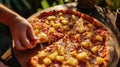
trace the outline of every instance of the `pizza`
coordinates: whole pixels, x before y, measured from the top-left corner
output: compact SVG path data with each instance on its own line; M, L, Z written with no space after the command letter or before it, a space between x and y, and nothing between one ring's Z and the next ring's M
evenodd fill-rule
M114 56L114 48L113 46L114 44L112 36L111 31L97 20L94 18L85 14L76 11L68 10L52 10L54 11L45 12L41 13L37 16L30 19L29 20L32 26L33 26L34 32L39 39L39 44L43 46L42 49L40 48L35 55L30 58L28 63L29 67L108 67L112 61ZM44 46L44 44L46 45L48 46Z

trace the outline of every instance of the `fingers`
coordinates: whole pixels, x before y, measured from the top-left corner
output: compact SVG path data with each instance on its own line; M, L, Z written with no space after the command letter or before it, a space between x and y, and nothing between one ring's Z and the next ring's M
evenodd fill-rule
M35 45L32 45L26 34L28 34L24 31L21 35L22 38L20 38L21 44L23 46L26 48L30 48L30 49L35 47Z
M20 40L14 40L15 48L18 50L26 50L26 48L25 47L21 45Z
M13 37L15 45L15 48L18 50L25 50L34 48L36 45L31 44L30 40L27 38L26 31L22 32L23 33L20 32L19 36L15 36L15 34Z
M27 33L29 39L31 40L29 41L36 42L37 42L38 39L34 33L32 28L30 26L27 31L28 35ZM34 44L33 43L33 45L34 45Z

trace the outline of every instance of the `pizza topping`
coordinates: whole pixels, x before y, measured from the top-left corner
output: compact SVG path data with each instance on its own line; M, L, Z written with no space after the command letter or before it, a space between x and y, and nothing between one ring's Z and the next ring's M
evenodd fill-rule
M49 20L53 20L57 18L54 16L48 16L47 19Z
M64 62L64 57L62 56L58 56L60 55L56 56L56 60L62 62Z
M38 52L37 56L38 58L42 58L46 56L48 54L44 51L39 51L41 52Z
M60 55L64 55L64 50L62 46L58 46L58 54Z
M52 60L56 60L55 59L58 54L58 52L56 51L51 54L47 56Z
M65 62L70 65L75 66L78 64L78 60L72 57L71 57Z
M93 32L88 32L86 36L87 38L91 38L93 36Z
M76 16L74 15L71 16L72 20L76 20Z
M49 25L52 26L54 26L55 22L51 20Z
M77 54L77 59L80 60L85 59L87 57L87 53L86 52L82 52L82 53Z
M89 23L88 26L89 28L93 28L93 24Z
M87 41L82 41L80 45L81 45L85 48L89 48L91 43L90 42L89 40L85 40Z
M77 52L75 51L73 51L69 53L73 56L77 56Z
M55 28L54 27L50 27L52 28L49 28L49 33L54 33L55 32Z
M46 20L43 22L48 25L50 23L48 22L50 21Z
M48 41L48 38L46 34L45 33L41 33L36 36L39 38L39 41L44 42Z
M66 20L64 19L60 21L63 23L61 24L66 25L70 23Z
M61 17L60 15L59 20L64 20L65 19L62 15Z
M40 33L39 29L35 29L34 31L35 35L39 34Z
M44 58L43 61L45 65L48 65L52 63L51 59L47 58Z
M59 12L59 16L62 16L64 14L61 12Z
M52 26L55 28L59 28L63 25L61 23L57 23Z
M98 46L95 46L91 48L91 51L94 53L96 53L98 50L99 49Z
M102 64L104 62L103 58L99 57L96 57L96 64Z
M98 41L103 41L102 37L98 35L96 37L97 42Z
M32 57L30 62L32 63L32 66L36 66L34 65L38 64L38 58L39 57L36 56Z

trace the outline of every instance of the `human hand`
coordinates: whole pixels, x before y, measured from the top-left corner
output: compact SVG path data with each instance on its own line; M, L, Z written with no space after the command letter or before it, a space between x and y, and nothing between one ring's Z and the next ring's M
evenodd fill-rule
M9 26L12 34L13 41L14 39L15 48L19 50L24 50L33 48L37 45L35 45L37 41L37 38L33 32L33 31L32 27L28 21L20 16L18 16L13 19L9 20L9 24L10 22Z

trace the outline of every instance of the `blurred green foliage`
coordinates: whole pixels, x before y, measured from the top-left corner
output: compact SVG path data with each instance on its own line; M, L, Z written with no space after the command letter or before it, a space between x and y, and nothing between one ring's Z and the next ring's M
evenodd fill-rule
M0 4L1 3L5 5L9 8L13 10L22 16L26 18L33 14L39 10L44 10L42 9L48 8L59 4L63 4L74 1L76 0L0 0ZM109 7L111 10L115 10L120 7L120 1L118 0L98 0L98 5L102 7Z
M98 0L98 4L99 6L108 8L114 11L116 11L117 8L120 8L120 0Z
M68 2L76 1L74 0L0 0L0 4L1 3L5 5L9 8L13 10L25 18L27 18L38 11L51 7L56 5L70 3ZM119 6L120 8L120 1L118 0L98 0L98 5L102 7L108 7L112 10L116 10ZM0 26L0 28L3 28L3 26Z
M39 10L40 10L53 6L60 4L64 4L65 3L64 0L0 0L0 4L1 3L5 5L9 8L13 10L22 16L26 18L28 17Z

